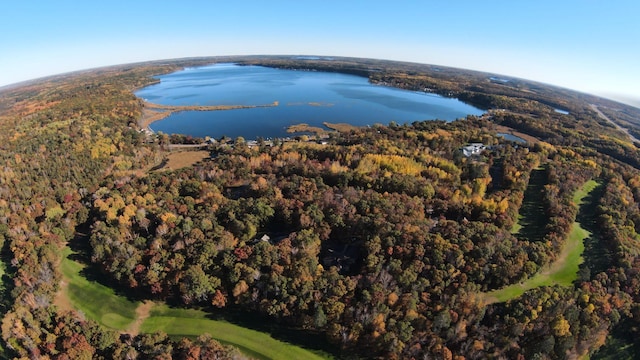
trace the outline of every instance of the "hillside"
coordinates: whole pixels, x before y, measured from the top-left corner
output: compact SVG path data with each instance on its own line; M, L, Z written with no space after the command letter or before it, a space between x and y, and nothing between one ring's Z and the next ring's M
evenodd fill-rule
M636 331L640 304L640 237L640 157L637 146L625 132L637 137L640 110L607 100L519 79L495 80L496 75L425 65L361 59L303 60L286 57L227 57L167 61L120 66L50 78L0 91L0 194L0 242L5 270L2 287L2 337L5 357L50 358L228 358L246 355L266 358L251 344L251 351L233 348L209 321L224 320L272 335L293 344L339 358L570 358L595 354L615 328ZM152 76L191 66L225 61L276 67L345 72L369 77L371 82L455 97L488 111L483 117L472 116L449 123L430 121L334 131L324 143L302 141L261 143L251 147L241 140L206 145L210 155L185 168L159 170L169 157L168 135L139 132L144 103L131 92L156 80ZM107 318L78 295L81 287L127 312ZM198 316L193 329L179 322L184 339L153 331L174 331L159 319L172 314ZM511 288L526 283L526 290L498 301L485 301L485 294ZM530 281L568 257L571 271L556 276ZM159 304L149 321L135 313L141 302ZM466 158L460 150L469 143L483 143L488 149ZM504 131L522 133L529 141L524 145L497 136ZM522 219L537 229L511 230ZM577 252L565 253L568 241ZM132 323L138 324L134 333L126 334ZM292 354L308 351L291 347Z

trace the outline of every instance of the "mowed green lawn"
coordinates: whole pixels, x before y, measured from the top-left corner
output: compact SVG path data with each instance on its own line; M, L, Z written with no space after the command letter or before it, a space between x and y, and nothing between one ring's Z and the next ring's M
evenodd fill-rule
M69 259L69 255L73 252L68 248L65 248L61 265L63 274L67 285L66 290L66 294L70 302L77 310L81 311L89 318L108 328L115 330L124 330L135 321L136 315L136 309L141 303L130 301L124 297L116 295L112 289L96 282L87 280L81 273L84 266L76 261Z
M223 321L208 319L206 312L193 309L174 309L162 304L155 304L150 311L149 317L145 319L140 327L142 333L151 333L161 331L171 336L192 337L207 333L220 342L237 347L243 353L253 358L266 359L331 359L328 355L315 353L311 351L273 338L269 334L246 328ZM86 317L93 320L110 329L121 331L126 331L136 320L136 308L142 303L131 301L122 296L116 294L112 289L93 281L88 280L80 273L84 266L68 257L73 252L67 247L61 265L66 285L65 293L69 301L74 308L84 313Z
M499 302L504 302L519 297L526 291L537 287L557 285L564 286L570 286L576 280L579 266L583 261L582 254L584 251L584 241L590 234L587 230L583 229L578 222L574 222L570 233L563 248L556 261L549 266L549 267L523 282L518 284L514 284L501 289L486 293L479 294L485 304L489 304ZM590 180L574 193L573 200L576 206L580 207L584 199L589 193L595 189L598 184L595 180Z
M191 309L178 309L170 308L166 305L157 305L152 310L149 318L144 321L141 327L142 332L162 331L172 336L195 336L206 333L223 343L233 345L249 356L265 359L327 359L328 357L317 354L305 349L272 338L269 334L246 328L223 321L206 319L207 312Z

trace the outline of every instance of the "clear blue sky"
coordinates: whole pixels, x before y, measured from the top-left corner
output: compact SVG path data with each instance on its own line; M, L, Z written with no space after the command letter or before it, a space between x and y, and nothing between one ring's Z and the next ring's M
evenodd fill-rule
M357 1L280 1L276 0L210 1L184 0L180 1L116 0L112 1L28 0L5 0L0 7L0 86L48 75L95 67L141 61L197 56L260 54L298 54L366 57L444 65L486 71L549 83L609 97L626 98L640 106L640 4L638 0L543 0Z

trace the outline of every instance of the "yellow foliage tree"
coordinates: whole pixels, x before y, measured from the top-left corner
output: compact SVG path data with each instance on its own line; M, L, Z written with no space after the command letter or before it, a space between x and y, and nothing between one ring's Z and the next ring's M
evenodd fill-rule
M244 293L248 291L249 287L245 281L244 280L240 280L236 285L233 290L233 296L237 298L239 296Z
M563 315L559 315L553 322L552 325L552 329L555 336L559 336L561 337L566 336L571 334L570 330L570 326L569 322L565 319Z

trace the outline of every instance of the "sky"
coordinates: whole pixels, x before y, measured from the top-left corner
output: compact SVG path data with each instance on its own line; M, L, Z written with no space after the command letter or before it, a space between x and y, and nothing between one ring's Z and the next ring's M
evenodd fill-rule
M125 0L98 1L44 0L3 0L0 6L0 86L64 72L142 61L201 56L273 54L347 56L407 61L484 71L547 83L619 100L640 107L640 3L636 0L450 0L446 1L414 0L379 1L341 0L269 0L218 1L190 0L173 1Z

